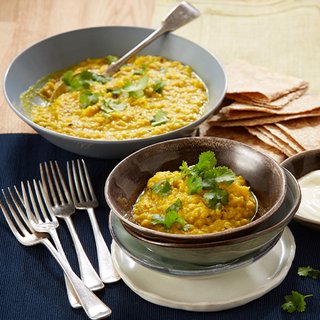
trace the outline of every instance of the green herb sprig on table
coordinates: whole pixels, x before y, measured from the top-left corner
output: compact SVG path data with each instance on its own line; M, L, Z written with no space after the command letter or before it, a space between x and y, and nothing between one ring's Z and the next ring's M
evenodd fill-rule
M314 296L312 294L304 295L296 291L292 290L290 295L287 295L283 298L285 299L285 303L282 304L281 307L284 311L286 311L290 313L297 312L304 312L306 309L306 303L305 299L309 297Z
M190 194L198 194L204 190L204 199L209 208L216 209L228 203L228 194L226 190L219 187L220 182L229 185L235 180L235 173L230 169L224 166L216 166L217 162L214 152L210 151L201 153L197 164L189 166L185 160L180 167L181 175L187 178L187 192Z
M309 277L316 280L317 279L319 278L320 274L320 270L315 269L309 266L305 267L299 267L297 272L299 276L304 277Z

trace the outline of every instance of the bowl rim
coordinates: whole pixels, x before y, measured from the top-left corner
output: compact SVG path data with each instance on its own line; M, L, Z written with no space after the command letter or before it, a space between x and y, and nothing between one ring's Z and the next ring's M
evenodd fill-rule
M287 189L286 177L284 168L279 164L270 156L259 151L243 143L229 139L217 137L188 137L186 138L182 138L160 142L142 148L134 152L118 163L108 176L106 180L104 190L105 198L111 210L130 228L140 231L143 235L147 234L151 238L155 239L164 238L168 241L174 242L177 241L194 241L205 242L207 238L215 238L219 239L226 238L234 234L238 234L247 230L253 230L261 223L271 216L281 205L284 201ZM127 219L117 211L109 197L108 192L110 181L114 173L120 165L121 165L126 161L140 153L163 144L173 144L180 141L189 139L196 140L213 140L223 142L228 142L234 145L241 145L241 146L265 157L272 163L277 170L278 174L282 177L282 193L280 193L278 201L272 206L266 214L245 225L215 233L195 234L175 234L162 232L141 226Z
M193 248L217 247L229 245L233 245L249 241L266 234L266 233L273 232L282 226L286 226L291 220L294 216L299 207L301 200L301 193L298 182L290 171L284 168L285 174L290 179L291 189L297 190L297 194L294 200L289 212L285 216L285 217L273 225L258 231L254 233L239 236L239 237L222 240L213 241L201 243L179 243L179 247L175 247L175 243L168 243L147 239L138 234L132 234L126 227L115 213L111 210L110 214L116 215L122 224L123 228L131 235L136 238L149 244L178 249ZM284 202L286 198L288 191L286 191ZM283 232L284 228L278 232Z
M175 135L182 130L185 131L192 129L201 123L211 115L215 111L219 109L227 90L227 84L228 82L224 66L221 60L217 56L198 44L190 40L172 33L169 33L167 36L174 39L179 39L184 41L197 47L204 52L212 57L218 64L224 77L224 86L221 95L217 101L215 108L210 108L198 119L180 128L161 134L149 137L121 140L112 140L92 139L79 137L57 132L41 126L35 123L28 117L18 110L14 103L9 98L7 91L7 79L11 69L16 60L17 60L29 50L43 43L52 39L62 37L74 33L102 29L121 29L150 31L150 33L156 29L136 26L127 26L115 25L113 26L97 26L74 29L56 34L45 38L30 45L15 56L11 61L4 74L3 81L3 91L5 99L10 108L24 121L32 128L38 132L41 132L47 135L52 135L52 136L70 141L76 141L88 143L95 145L103 145L107 143L111 145L123 145L124 147L129 144L142 143L147 143L152 142L156 139L160 139L162 140L171 138L171 136ZM205 103L210 106L210 102Z

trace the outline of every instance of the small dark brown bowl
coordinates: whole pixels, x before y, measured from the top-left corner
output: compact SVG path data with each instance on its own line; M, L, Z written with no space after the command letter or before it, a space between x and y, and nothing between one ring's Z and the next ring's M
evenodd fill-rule
M107 179L105 186L105 195L107 202L111 209L121 220L126 229L131 229L142 237L151 240L166 242L194 243L218 241L245 235L253 231L272 216L282 204L286 193L286 179L283 168L270 157L263 154L244 144L231 140L219 138L204 138L192 137L172 140L151 145L136 152L126 158L115 167ZM244 177L250 186L258 201L259 210L257 216L252 222L240 227L219 232L198 235L174 234L152 230L141 226L135 223L132 216L132 207L146 186L148 179L158 171L177 170L184 159L190 165L197 163L200 152L212 150L217 157L218 165L230 167L236 174Z
M281 165L292 173L294 177L298 180L307 174L311 172L316 170L320 170L320 149L313 149L315 150L310 150L302 152L291 157L282 162ZM313 229L320 230L320 216L315 216L306 214L301 207L294 216L294 220L304 225ZM304 200L303 193L301 201L303 203Z

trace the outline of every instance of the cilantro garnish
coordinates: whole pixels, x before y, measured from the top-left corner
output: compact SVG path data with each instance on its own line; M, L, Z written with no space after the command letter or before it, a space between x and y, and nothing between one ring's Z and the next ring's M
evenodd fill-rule
M297 272L299 276L305 277L309 277L313 279L318 279L320 275L320 270L315 269L309 266L305 267L299 267Z
M126 109L127 107L127 105L126 104L119 101L115 101L110 99L104 99L102 104L100 108L102 109L100 110L107 114L118 111L122 111Z
M134 83L128 82L123 88L124 91L128 92L129 95L135 98L139 98L143 96L144 94L144 90L147 86L149 79L149 77L147 76L142 76L138 81Z
M214 152L210 151L200 153L198 163L189 167L187 162L183 161L180 167L181 175L186 178L187 190L188 194L198 194L203 191L205 191L204 196L204 200L210 209L218 208L228 203L228 195L227 191L219 187L220 182L229 185L235 180L235 173L230 169L224 166L216 166L217 162Z
M98 82L103 84L110 80L110 78L107 78L101 75L91 72L87 70L82 71L81 73L75 74L70 70L63 74L62 79L62 80L66 86L67 85L71 90L76 90L89 89L90 87L90 83L93 82Z
M217 189L205 193L204 195L204 199L206 203L207 203L209 208L218 208L222 206L222 205L226 205L228 202L228 193L226 190L217 188Z
M142 69L137 69L133 71L133 74L136 75L140 75L144 74L144 70Z
M182 203L180 199L177 199L173 204L166 209L166 211L165 215L157 214L153 215L153 219L152 222L154 224L160 224L164 225L166 229L170 229L174 223L178 223L179 224L186 230L187 226L184 219L178 213L182 206Z
M154 115L150 121L152 126L156 126L164 124L169 120L166 112L162 110L158 110L155 115Z
M158 182L152 186L152 191L156 194L164 197L170 194L171 190L171 186L168 179L166 179Z
M290 313L296 312L304 312L306 308L306 303L305 298L307 298L313 296L312 294L304 295L303 295L296 291L291 291L291 294L284 297L285 301L281 306L282 309Z
M117 57L113 55L107 55L105 58L108 64L110 64L118 60L118 57Z
M85 90L81 92L80 97L80 104L81 108L86 108L91 105L93 105L97 103L99 99L99 95L97 93L93 93L89 90Z
M153 90L158 93L162 93L163 89L165 85L165 84L162 80L158 80L158 82L157 80L153 86Z

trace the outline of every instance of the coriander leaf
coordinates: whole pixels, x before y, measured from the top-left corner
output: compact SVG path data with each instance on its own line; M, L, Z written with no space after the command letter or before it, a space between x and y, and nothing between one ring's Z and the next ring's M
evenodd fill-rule
M162 80L158 80L153 86L153 90L158 93L162 93L163 89L165 85L165 84Z
M114 96L116 97L120 95L122 91L120 88L111 89L109 88L108 87L107 92L109 92Z
M135 98L139 98L143 96L144 94L144 90L147 86L149 79L149 77L145 76L143 76L135 83L128 82L122 89L129 93L129 95Z
M107 55L105 58L108 64L110 64L118 60L118 57L117 57L113 55Z
M221 207L221 205L226 205L228 202L228 193L226 190L217 188L217 189L208 191L204 195L204 199L207 204L209 208L214 209Z
M224 182L228 184L228 185L232 183L235 179L235 174L232 170L227 167L223 166L221 166L215 168L216 178L217 179L215 179L217 183Z
M158 182L151 187L153 188L151 188L154 193L160 196L164 197L169 195L171 191L171 186L168 179L166 179Z
M99 99L99 95L97 93L93 93L89 90L85 90L81 92L80 97L80 104L81 108L86 108L91 105L93 105L97 103Z
M195 194L199 193L202 189L202 180L200 176L192 175L187 178L187 193L190 194Z
M122 111L126 109L127 107L127 105L126 104L119 101L115 101L110 99L104 99L102 104L100 108L101 108L101 112L102 111L105 113L110 113L118 111Z
M320 270L315 269L309 266L305 267L299 267L298 270L298 275L304 277L311 277L313 279L318 279L320 275Z
M177 199L173 204L166 209L166 211L165 215L161 215L157 214L152 216L152 223L155 224L162 224L164 225L166 229L170 229L174 223L179 223L184 229L186 224L183 218L178 213L178 212L182 206L182 203L180 199Z
M144 70L142 69L137 69L133 71L133 74L136 75L140 75L144 74Z
M195 170L200 172L212 169L213 168L216 166L217 162L215 155L213 151L206 151L208 152L203 152L199 155L199 159L197 164L194 166Z
M296 291L291 291L291 294L284 297L285 301L286 302L282 304L281 307L283 310L288 312L291 313L298 311L299 312L304 312L306 308L306 303L305 298L313 296L312 294L307 295L303 295Z
M78 74L74 74L71 70L68 70L62 77L63 82L71 89L74 90L90 89L90 81L92 78L92 73L89 71L85 70Z
M187 176L189 173L189 169L188 165L186 161L183 161L181 167L180 165L179 169L181 173L182 177Z
M62 80L67 86L71 86L71 84L73 77L73 73L70 69L69 71L67 71L63 74L61 80L62 78Z
M166 213L170 212L171 211L179 211L181 209L182 205L182 201L179 199L177 199L173 204L166 209Z
M105 76L94 73L92 73L92 80L102 84L104 84L111 80L111 77L105 77Z
M169 120L166 112L162 110L158 110L156 114L152 117L151 121L151 125L154 126L156 126L164 124Z

